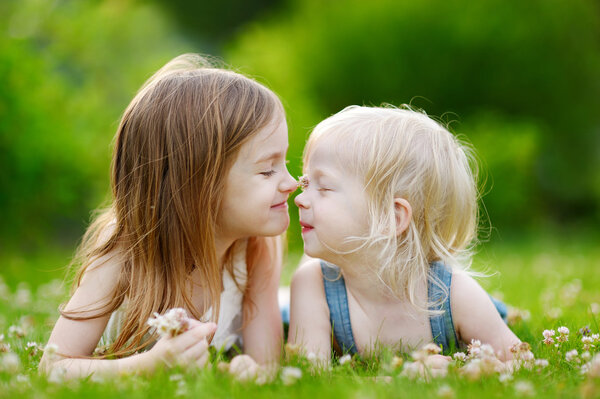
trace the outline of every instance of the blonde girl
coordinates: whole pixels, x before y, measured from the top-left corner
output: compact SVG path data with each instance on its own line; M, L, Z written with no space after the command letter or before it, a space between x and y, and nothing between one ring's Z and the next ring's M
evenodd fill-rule
M469 150L444 128L423 113L406 109L351 106L325 120L314 129L305 148L304 161L303 192L294 199L299 209L305 253L312 257L295 272L291 287L291 309L290 340L327 363L333 347L341 352L365 354L379 345L408 350L433 342L447 351L475 339L490 344L503 360L511 357L510 348L519 341L504 323L490 298L474 279L463 271L470 261L472 245L476 237L478 193Z
M77 258L81 264L70 300L64 307L48 341L57 346L58 356L44 356L41 364L43 371L62 370L69 376L83 376L98 372L152 371L159 365L204 365L208 358L207 345L227 349L238 343L248 357L263 365L279 360L282 335L281 321L277 300L282 253L280 236L290 222L286 202L297 183L288 173L285 160L288 143L286 120L280 101L274 93L256 82L232 71L210 67L200 56L187 54L173 59L146 82L126 109L116 133L112 165L112 205L97 216L85 235ZM147 323L154 312L161 313L176 307L184 307L192 318L191 328L179 336L158 339ZM100 342L114 359L91 357Z

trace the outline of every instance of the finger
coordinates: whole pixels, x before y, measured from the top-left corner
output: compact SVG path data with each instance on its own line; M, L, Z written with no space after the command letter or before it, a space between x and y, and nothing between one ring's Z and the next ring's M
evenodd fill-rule
M187 331L195 336L199 340L203 339L207 337L215 332L217 328L217 324L211 322L207 323L202 323L198 322L197 324Z
M207 352L208 346L206 339L202 339L202 340L194 345L190 346L182 355L190 361L194 361L194 362L205 353Z
M190 329L176 337L172 338L172 344L180 351L186 350L204 339L215 331L217 327L215 323L202 323L198 322L199 324Z
M199 368L203 368L208 362L210 357L210 353L209 351L205 351L203 355L202 355L197 359L195 363Z

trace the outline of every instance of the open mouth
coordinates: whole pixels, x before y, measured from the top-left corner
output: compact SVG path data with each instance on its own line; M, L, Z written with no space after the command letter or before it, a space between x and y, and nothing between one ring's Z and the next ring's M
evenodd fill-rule
M300 220L300 224L302 228L302 233L305 233L311 231L314 227L308 224L301 221Z

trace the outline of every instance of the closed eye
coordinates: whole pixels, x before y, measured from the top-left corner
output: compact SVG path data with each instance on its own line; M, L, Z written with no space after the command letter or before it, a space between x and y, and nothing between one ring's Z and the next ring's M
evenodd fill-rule
M271 171L261 172L260 174L267 177L273 176L276 172L275 170L269 170Z

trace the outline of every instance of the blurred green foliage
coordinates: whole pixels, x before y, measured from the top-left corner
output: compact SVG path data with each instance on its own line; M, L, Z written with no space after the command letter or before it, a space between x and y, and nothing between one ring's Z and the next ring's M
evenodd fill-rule
M565 221L597 224L600 218L600 69L600 5L595 0L484 0L360 1L276 0L230 1L209 5L193 1L100 0L11 0L0 2L0 217L0 251L14 245L25 247L62 241L70 247L82 232L92 210L108 197L111 140L123 109L146 78L174 55L190 51L222 55L229 64L267 84L281 96L287 109L290 129L290 167L294 175L300 175L302 147L311 128L322 119L350 104L411 103L450 123L452 129L473 143L483 164L484 202L492 224L500 229L527 229ZM293 223L290 246L299 247L298 234Z
M154 6L134 1L61 1L25 0L0 3L0 26L3 32L0 38L0 191L0 248L17 245L27 248L60 241L72 246L90 217L89 213L108 197L111 141L121 113L143 81L170 58L184 51L185 41Z
M577 221L598 222L600 200L600 78L600 5L594 0L534 0L525 2L513 0L446 0L399 1L391 0L325 2L317 0L297 1L283 14L250 26L227 50L233 64L246 66L246 70L271 85L286 101L291 123L292 162L296 165L308 130L321 119L351 104L411 103L446 121L460 121L451 125L456 133L466 135L476 146L485 165L488 185L482 191L493 226L523 229L551 222Z

